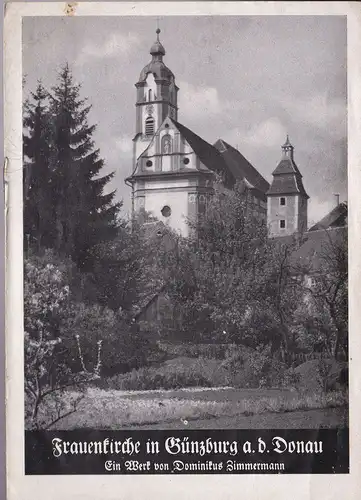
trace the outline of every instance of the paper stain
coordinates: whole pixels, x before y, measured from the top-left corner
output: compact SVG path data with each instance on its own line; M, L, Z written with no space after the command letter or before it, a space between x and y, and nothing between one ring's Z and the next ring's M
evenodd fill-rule
M77 2L73 2L69 3L66 3L65 10L65 14L69 16L75 15L76 9L76 8L78 4Z

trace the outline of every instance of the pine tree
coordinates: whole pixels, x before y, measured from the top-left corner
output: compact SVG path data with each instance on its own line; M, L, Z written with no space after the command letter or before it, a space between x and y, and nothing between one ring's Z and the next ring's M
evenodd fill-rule
M48 105L48 93L40 81L36 90L24 104L24 118L23 122L24 128L23 142L24 164L23 186L24 194L24 229L25 239L31 247L39 249L43 247L51 247L54 239L54 234L52 221L53 217L53 212L50 188L50 180L51 174L49 165L51 148L51 136L50 119Z
M80 97L81 86L74 83L72 75L67 63L58 75L58 83L52 90L50 107L53 127L53 148L51 162L53 169L52 195L55 208L55 215L54 222L56 230L56 240L55 247L58 253L70 256L81 268L85 269L91 266L90 249L95 245L113 238L117 231L117 217L121 204L114 202L115 191L105 193L105 189L108 183L114 176L114 172L101 177L99 174L104 165L104 161L99 157L99 149L95 149L92 137L96 127L88 124L88 116L91 106L87 105L87 100Z

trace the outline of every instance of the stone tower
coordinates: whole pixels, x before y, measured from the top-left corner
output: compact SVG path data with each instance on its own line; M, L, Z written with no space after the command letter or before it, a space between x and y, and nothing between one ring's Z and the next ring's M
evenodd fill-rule
M272 174L273 180L267 194L267 220L270 237L284 236L307 231L307 210L308 196L303 185L302 176L294 160L294 148L287 137L286 141L282 148L282 157L280 162Z

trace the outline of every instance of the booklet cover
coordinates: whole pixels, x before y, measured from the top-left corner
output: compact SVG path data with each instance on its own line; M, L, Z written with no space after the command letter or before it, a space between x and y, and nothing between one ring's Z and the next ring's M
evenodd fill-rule
M196 495L238 495L241 487L248 498L290 495L302 498L327 490L326 498L337 498L346 487L350 498L356 498L357 424L355 363L360 342L357 336L357 220L360 147L356 139L360 125L359 90L360 62L351 58L351 46L360 36L359 8L352 3L301 4L297 2L259 3L37 3L8 3L5 18L5 152L7 159L7 417L9 498L45 498L56 485L53 498L116 498L117 484L127 498L156 497L181 495L180 486Z

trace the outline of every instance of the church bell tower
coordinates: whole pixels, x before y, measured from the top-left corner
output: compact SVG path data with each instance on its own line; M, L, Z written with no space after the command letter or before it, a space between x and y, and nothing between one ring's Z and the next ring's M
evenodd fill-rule
M177 95L179 89L176 85L174 75L171 70L162 62L166 52L159 38L160 30L159 27L156 31L157 39L151 46L150 53L153 59L142 69L138 82L135 84L136 88L136 134L134 138L133 161L133 165L135 168L136 161L139 156L148 146L154 135L167 116L175 120L178 118Z
M142 70L136 85L136 132L133 142L133 164L132 173L125 181L132 190L132 215L139 214L147 223L160 222L170 229L184 236L189 235L191 230L188 220L196 221L200 214L204 213L207 201L212 192L212 182L214 171L208 168L208 164L214 169L221 160L218 150L206 142L186 127L178 122L178 113L177 98L178 90L173 72L164 64L165 50L159 38L160 30L156 29L157 37L150 50L152 59Z

